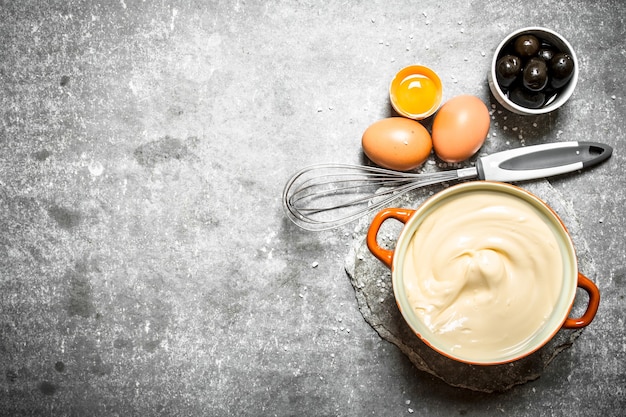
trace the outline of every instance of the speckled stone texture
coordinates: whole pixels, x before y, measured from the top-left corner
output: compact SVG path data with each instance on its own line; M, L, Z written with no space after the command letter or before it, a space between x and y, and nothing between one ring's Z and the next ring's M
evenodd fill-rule
M506 391L514 386L539 378L544 370L560 352L572 345L583 330L561 329L543 348L525 358L510 363L493 366L477 366L460 363L440 355L420 340L411 330L405 322L396 304L389 269L370 253L365 240L369 226L366 220L360 222L355 232L355 242L346 259L346 269L355 290L360 310L367 322L385 339L396 345L418 369L430 373L451 385L482 392ZM567 228L576 244L580 271L591 277L595 277L596 269L574 213L570 211L558 192L545 180L523 183L526 189L547 203L559 216ZM417 208L421 202L431 194L434 190L423 190L408 196L404 196L396 201L393 207ZM398 225L386 227L390 230L379 232L380 245L392 250L398 235L397 231ZM576 316L585 311L587 298L580 293L578 298L575 302L572 315Z
M626 404L626 339L623 304L626 293L626 183L625 4L622 0L438 1L333 1L96 0L0 1L0 364L0 415L15 416L262 416L492 416L581 415L621 416ZM548 141L599 140L616 148L611 160L591 170L548 180L574 215L598 272L590 274L603 294L596 320L534 380L497 395L453 387L416 367L398 347L382 338L363 318L352 285L344 269L346 256L355 244L354 225L316 234L298 229L283 214L280 197L289 175L308 164L327 162L362 163L361 135L370 124L391 114L387 86L397 70L408 64L429 65L442 77L445 100L460 94L476 94L494 111L485 153ZM576 49L580 62L580 81L572 99L559 112L536 118L517 117L493 105L486 79L493 49L510 30L540 24L562 33Z

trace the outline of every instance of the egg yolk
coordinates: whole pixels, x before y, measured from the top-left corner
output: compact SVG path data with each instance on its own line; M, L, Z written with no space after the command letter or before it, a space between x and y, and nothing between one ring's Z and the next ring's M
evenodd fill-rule
M432 107L436 101L438 92L435 83L429 78L423 75L416 74L405 78L399 84L395 93L397 105L403 109L408 113L416 115L422 114L428 112Z

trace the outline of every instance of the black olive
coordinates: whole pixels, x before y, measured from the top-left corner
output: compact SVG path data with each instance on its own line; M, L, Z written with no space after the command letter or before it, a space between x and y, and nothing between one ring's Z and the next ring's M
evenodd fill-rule
M535 92L540 91L545 88L548 82L548 71L546 63L542 59L534 57L530 59L523 69L523 74L522 79L524 87L529 90Z
M542 59L547 63L552 59L555 54L555 51L549 47L544 46L538 51L537 56Z
M542 92L535 92L529 91L524 88L520 86L512 90L509 95L509 99L515 103L523 107L533 109L541 108L545 104L546 100L546 95Z
M517 55L521 57L522 59L531 57L536 55L540 48L540 43L537 37L530 35L520 35L515 39L514 44L514 49Z
M502 88L507 88L515 81L516 77L520 74L521 70L521 60L517 56L511 55L505 55L498 60L496 66L496 74L498 83Z
M571 78L574 71L574 63L570 55L561 52L554 55L554 56L550 61L550 65L551 79L550 83L553 88L562 88Z

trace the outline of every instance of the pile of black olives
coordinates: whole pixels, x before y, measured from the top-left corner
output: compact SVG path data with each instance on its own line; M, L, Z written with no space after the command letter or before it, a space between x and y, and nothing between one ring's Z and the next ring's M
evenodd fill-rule
M496 65L496 75L498 84L513 102L521 106L534 109L543 107L553 101L560 90L569 82L574 72L574 61L568 53L561 51L547 41L531 34L525 34L517 37L503 48Z

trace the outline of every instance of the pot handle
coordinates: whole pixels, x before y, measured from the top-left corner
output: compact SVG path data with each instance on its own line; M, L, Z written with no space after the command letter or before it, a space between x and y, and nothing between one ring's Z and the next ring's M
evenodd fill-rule
M577 286L588 292L589 299L587 309L583 315L579 318L567 318L562 326L568 329L576 329L585 327L591 323L597 312L599 306L600 294L598 287L588 278L579 272L578 275L578 282Z
M382 248L378 243L377 236L380 228L387 219L392 218L404 223L408 221L415 211L411 209L387 208L376 214L368 230L366 240L368 248L376 258L377 258L390 269L392 268L392 264L394 252L395 251Z

